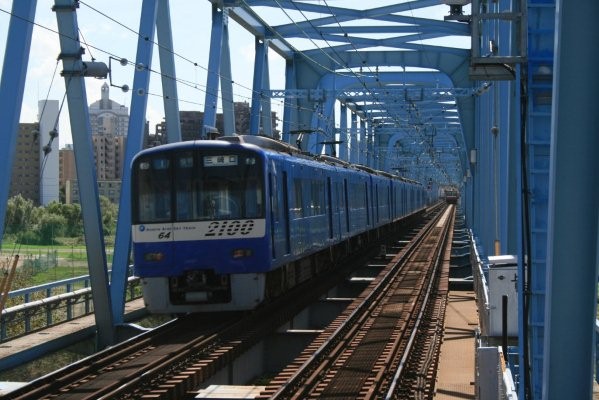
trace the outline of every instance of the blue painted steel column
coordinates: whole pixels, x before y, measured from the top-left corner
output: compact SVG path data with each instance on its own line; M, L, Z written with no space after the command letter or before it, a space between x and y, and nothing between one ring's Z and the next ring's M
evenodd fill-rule
M233 98L233 82L232 78L231 65L229 41L228 18L224 18L223 27L222 49L221 58L221 86L223 118L224 131L222 133L225 135L231 135L236 133L234 105ZM228 13L227 9L225 9L224 13Z
M292 131L299 128L297 126L298 116L297 96L293 96L288 93L297 88L296 86L295 63L293 59L286 60L285 73L285 89L286 91L284 100L283 121L283 141L291 144L292 138L291 130Z
M145 123L150 75L150 71L153 49L154 35L158 6L158 2L163 0L149 0L142 3L136 61L136 66L133 84L130 118L129 122L124 167L122 177L121 191L113 260L113 266L111 278L111 293L112 307L115 324L122 323L123 319L125 292L128 273L128 267L131 239L131 162L136 153L142 149L145 129Z
M257 38L255 40L255 55L252 99L250 117L250 134L257 135L260 133L260 121L262 98L262 91L264 75L265 62L267 51L267 42L266 42Z
M34 21L37 0L23 0L21 1L13 1L12 10L7 37L5 53L0 84L0 139L0 158L3 168L0 168L0 247L1 245L4 231L6 208L10 186L17 137L19 129L19 123L26 77L33 26L29 21Z
M599 86L597 75L599 56L596 51L586 51L580 44L581 37L588 43L599 43L599 28L595 17L599 14L599 1L571 2L558 0L556 4L556 30L550 164L546 311L545 352L543 371L543 399L592 399L593 354L597 289L599 198L599 161L597 157L599 114L590 104L595 104Z
M347 108L346 104L340 104L340 116L339 141L342 141L339 145L339 158L343 160L348 160L348 143L349 145L347 126Z
M376 166L374 162L375 159L374 154L374 145L373 141L374 137L374 130L373 125L371 120L369 120L367 127L367 136L366 134L367 142L366 150L367 152L367 166L368 166L372 168L376 168Z
M357 114L351 112L350 139L350 163L359 163L358 135L357 126Z
M510 164L513 171L510 177L513 187L510 188L510 212L509 221L511 228L508 237L508 254L516 253L518 257L517 293L518 299L518 353L519 375L518 397L525 400L530 378L528 372L528 335L527 316L525 304L527 300L525 281L526 274L525 269L524 236L524 224L522 184L522 156L523 134L521 108L521 84L523 79L521 65L516 64L516 80L513 86L514 98L510 105L514 116L510 119L512 126L510 137ZM515 244L510 242L515 240Z
M78 39L79 33L76 15L77 2L73 0L56 0L53 9L56 13L63 66L62 74L65 78L65 83L70 120L84 229L87 255L94 305L94 312L97 329L97 346L101 349L114 343L116 338L113 326L113 319L110 301L105 246L93 150L91 136L91 130L81 55L81 47Z
M174 49L172 35L170 11L169 0L159 0L156 24L156 30L159 47L158 46L160 63L164 110L165 110L165 120L167 132L167 139L169 143L181 141L181 128L179 112L177 88L175 79L176 75L174 57ZM125 168L129 168L128 164Z
M212 23L210 49L207 78L206 92L204 110L204 126L215 127L218 104L219 82L221 59L224 21L224 11L220 10L216 4L212 5ZM204 130L198 134L203 138L204 136Z
M310 135L309 140L308 151L314 154L322 154L324 149L326 154L331 155L332 147L329 145L325 146L324 142L330 141L334 137L333 130L334 126L329 123L334 121L334 108L336 100L333 96L328 96L323 102L319 103L317 109L314 110L311 120L311 126L314 130L314 133Z
M359 124L359 151L358 162L363 165L367 165L367 145L366 140L367 142L366 122L364 119L360 119Z
M264 61L262 82L261 91L262 94L261 99L261 106L260 111L261 118L262 134L272 137L273 133L271 110L271 100L269 95L270 91L269 66L268 52L269 48L268 41L264 41L266 42L264 50Z
M554 0L526 1L528 41L527 62L526 147L526 181L523 181L523 192L526 197L525 207L528 212L528 228L526 232L530 244L526 250L528 257L528 284L529 310L526 320L529 334L530 376L531 396L535 399L542 399L543 383L545 327L547 259L548 258L547 243L549 180L549 160L553 97L547 95L553 91L553 70L556 14Z

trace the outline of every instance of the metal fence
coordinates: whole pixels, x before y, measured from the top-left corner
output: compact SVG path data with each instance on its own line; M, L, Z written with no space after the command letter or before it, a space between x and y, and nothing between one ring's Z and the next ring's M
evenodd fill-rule
M17 304L3 310L0 319L0 342L4 342L51 326L93 313L93 303L89 276L86 275L13 291L10 292L8 298ZM130 276L128 280L126 295L127 301L139 298L142 294L138 277Z

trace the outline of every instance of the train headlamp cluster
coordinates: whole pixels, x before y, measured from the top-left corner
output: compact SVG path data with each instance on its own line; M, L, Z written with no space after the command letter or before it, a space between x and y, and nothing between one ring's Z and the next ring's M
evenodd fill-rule
M234 249L232 252L232 257L235 259L247 257L251 256L253 252L252 253L252 249Z
M149 252L144 254L144 261L151 262L157 262L162 261L165 257L164 258L164 253L160 252Z

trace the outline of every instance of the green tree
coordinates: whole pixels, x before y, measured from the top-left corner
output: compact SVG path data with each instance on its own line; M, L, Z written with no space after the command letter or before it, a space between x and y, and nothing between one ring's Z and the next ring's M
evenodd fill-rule
M25 198L20 194L17 195L9 199L8 198L5 221L5 232L9 234L20 234L32 228L33 224L36 219L36 215L38 211L31 200Z
M118 206L110 201L107 197L103 196L99 196L102 216L103 231L105 235L111 235L114 233L116 225L116 221L118 214Z
M64 231L64 235L71 237L81 236L83 233L83 225L82 221L81 208L79 204L63 204L56 202L51 202L46 208L47 212L64 217L66 222Z
M66 220L62 215L52 213L48 212L44 212L36 225L39 236L40 244L47 245L51 245L56 243L55 239L64 235Z

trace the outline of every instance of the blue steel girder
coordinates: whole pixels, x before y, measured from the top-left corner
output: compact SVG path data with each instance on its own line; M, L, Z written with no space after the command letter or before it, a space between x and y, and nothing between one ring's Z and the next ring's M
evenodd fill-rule
M428 67L445 69L449 72L448 76L456 87L466 88L473 87L467 76L467 57L457 57L453 55L436 53L436 57L425 56L419 52L385 52L368 52L368 59L376 62L368 61L368 64L381 65L378 61L390 63L386 66L392 66L390 60L397 60L395 66L420 66ZM474 147L474 135L473 112L474 106L472 96L455 98L460 117L463 139L460 143L465 143L463 159L464 172L467 168L466 155L467 149ZM296 65L297 70L303 71L302 85L309 81L311 76L318 77L312 65L308 65L305 60L298 59ZM310 122L305 119L310 115L307 113L314 101L299 99L300 113L298 122L306 125ZM348 54L348 58L357 61L361 58ZM425 61L437 60L433 63L423 63ZM397 81L398 84L409 82L402 80ZM366 87L365 92L369 92L372 88ZM380 86L380 78L379 80L374 87Z
M100 349L115 343L116 336L113 327L113 317L109 294L109 286L107 270L107 264L95 164L92 148L91 129L84 76L84 68L81 52L78 23L75 11L78 5L75 0L56 0L53 10L56 14L63 68L62 74L65 80L66 93L70 119L80 200L84 231L88 266L92 288L92 295L94 303L94 314L98 331L97 338L97 344Z
M119 207L119 212L115 237L115 244L110 288L112 311L115 325L124 322L124 306L128 267L131 245L131 172L130 168L133 157L143 148L143 141L145 129L145 119L148 98L146 94L149 90L151 65L155 27L158 27L160 46L168 46L170 41L163 42L164 38L170 38L169 26L170 22L157 20L169 17L165 10L168 6L168 0L148 0L143 3L141 10L139 32L141 33L138 39L136 55L136 69L133 82L133 93L138 94L132 97L131 104L130 121L128 129ZM161 69L174 75L174 68L170 71L171 61L169 57L160 57ZM177 122L173 123L172 119L167 119L168 127L179 123L178 110L168 109L167 118L177 118ZM169 142L180 139L180 130L177 134L169 132L168 136ZM162 11L158 19L159 10ZM163 88L169 88L168 84Z
M380 88L380 78L371 72L380 68L427 68L445 77L443 88L461 88L470 95L473 85L468 76L470 49L441 46L425 40L470 35L470 25L458 22L429 18L421 10L442 4L439 0L420 0L370 7L360 4L361 9L350 8L347 1L342 8L323 2L279 0L275 2L263 0L209 0L217 7L228 10L229 16L260 40L269 42L269 47L285 58L288 72L285 91L272 91L270 97L285 97L284 123L283 127L284 139L294 143L294 136L289 134L293 130L323 132L329 138L334 138L337 132L334 121L335 108L329 97L332 86L336 96L339 86L322 81L328 75L332 81L348 78L355 80L353 90L363 90L365 96L374 97L378 95L383 106L365 104L353 106L350 102L335 96L338 101L354 113L358 113L365 130L377 134L378 130L367 127L386 112L398 113L381 95L372 92ZM426 102L439 102L438 113L446 113L445 121L434 121L436 129L453 129L453 125L461 126L459 144L462 148L461 161L463 175L469 166L466 154L474 145L474 103L471 95L448 100L444 105L441 99L427 99ZM415 92L431 85L418 81L398 79L395 84L403 83ZM319 151L323 139L311 134L309 147ZM459 110L459 117L446 111L451 108ZM279 18L269 18L275 11ZM298 40L308 44L301 48ZM355 135L363 134L355 127Z
M37 1L31 0L27 1L13 1L12 12L9 27L4 60L0 80L0 118L3 122L0 126L0 159L3 163L4 168L0 168L0 245L2 242L5 223L5 218L8 196L9 195L13 161L16 153L16 147L20 116L32 35L33 25L27 22L34 19Z

